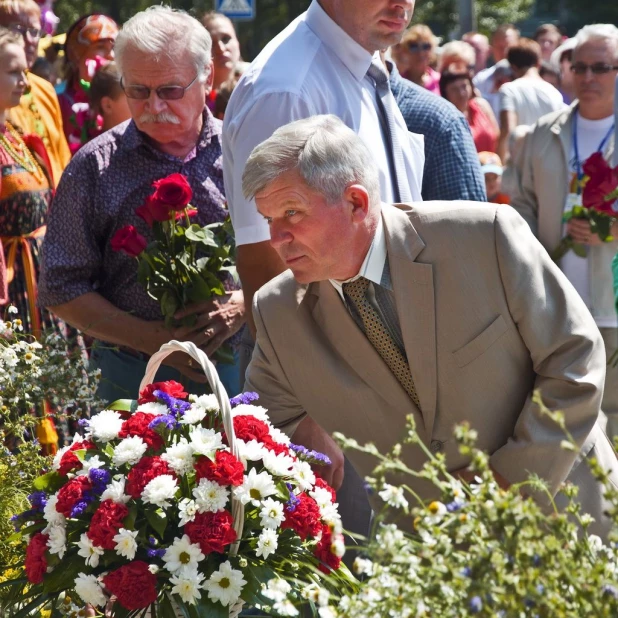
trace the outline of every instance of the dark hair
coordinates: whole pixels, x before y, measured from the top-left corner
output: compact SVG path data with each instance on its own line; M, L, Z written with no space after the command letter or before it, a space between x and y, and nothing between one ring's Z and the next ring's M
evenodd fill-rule
M109 97L115 100L122 94L122 89L120 81L121 77L115 62L110 62L97 70L91 82L89 93L91 107L101 114L101 102L103 97Z
M505 36L508 31L513 30L517 33L518 37L520 35L520 31L514 24L509 23L500 25L492 34L492 39L497 36Z
M541 57L541 48L537 42L527 38L521 38L518 43L509 49L507 53L507 59L510 65L517 69L528 69L538 65Z
M558 43L562 40L562 34L557 26L553 24L541 24L536 30L533 36L534 41L538 41L539 37L546 34L550 34L555 35Z
M52 64L44 57L37 57L29 71L34 74L50 82L51 82L52 78L53 68Z
M238 78L233 78L222 83L217 92L215 102L213 113L216 118L223 118L226 109L232 94L232 93L238 82Z
M456 65L455 67L449 66L441 74L439 84L440 93L442 97L448 100L446 93L446 90L449 85L461 79L465 79L468 80L474 92L474 88L470 71L461 65Z

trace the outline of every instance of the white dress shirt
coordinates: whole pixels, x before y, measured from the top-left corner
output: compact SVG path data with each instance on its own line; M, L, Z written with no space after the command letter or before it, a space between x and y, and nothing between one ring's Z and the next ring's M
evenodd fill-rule
M295 120L319 114L335 114L360 135L371 151L379 169L382 201L389 203L394 201L387 153L378 113L374 83L366 74L374 58L379 59L378 51L372 55L349 36L326 14L317 1L313 0L309 8L268 44L243 75L235 89L226 110L223 133L223 168L226 195L238 245L267 241L270 237L268 224L258 213L253 200L245 200L242 191L242 175L246 161L254 147L272 135L277 128ZM411 194L415 201L421 200L422 173L424 164L424 142L422 136L408 132L402 115L393 99L393 103Z

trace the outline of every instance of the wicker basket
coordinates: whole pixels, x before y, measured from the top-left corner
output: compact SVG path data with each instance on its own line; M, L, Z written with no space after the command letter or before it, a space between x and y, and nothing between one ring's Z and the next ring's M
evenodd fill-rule
M228 396L220 380L215 367L204 352L191 342L179 342L174 340L162 346L150 359L143 379L140 386L140 392L147 386L151 384L163 360L172 353L183 352L189 355L202 369L219 403L224 427L232 454L238 458L239 453L233 426L231 406ZM228 554L232 556L236 555L243 529L244 521L244 506L232 494L232 514L238 541L229 546ZM237 618L245 602L240 600L229 608L229 618ZM184 618L184 614L177 608L176 613L179 618Z

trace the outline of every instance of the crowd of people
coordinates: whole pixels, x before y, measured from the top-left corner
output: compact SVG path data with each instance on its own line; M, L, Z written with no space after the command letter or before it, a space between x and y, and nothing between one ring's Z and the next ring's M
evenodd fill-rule
M616 351L618 327L612 293L611 264L618 242L601 243L585 221L562 222L563 210L582 196L582 163L596 151L611 159L614 146L614 85L618 72L618 27L607 24L586 26L569 39L554 24L543 25L528 39L512 24L501 25L489 37L473 31L443 45L426 24L410 25L414 3L408 0L313 0L308 10L274 38L251 64L244 61L233 23L224 15L210 12L198 19L166 7L152 7L119 26L109 15L84 15L67 30L63 53L52 62L42 57L40 7L34 0L0 0L0 233L4 247L4 301L18 306L28 333L54 326L69 336L85 333L92 365L102 369L101 397L107 401L135 396L149 357L170 338L191 341L211 354L226 340L236 348L235 364L218 366L229 395L237 395L246 379L275 408L297 442L331 453L338 496L348 529L365 532L370 513L361 479L303 403L330 411L323 398L337 395L326 387L301 396L302 390L334 374L358 408L412 405L423 413L432 451L451 450L446 435L451 423L443 401L477 415L458 393L443 396L434 432L435 392L457 382L446 350L461 344L453 362L463 368L510 329L519 329L523 339L513 351L524 374L509 396L525 408L516 429L517 409L484 445L496 452L496 475L505 482L516 479L511 458L531 456L531 468L551 476L544 464L535 467L537 442L547 441L546 427L525 400L535 379L577 382L571 358L557 358L557 344L593 352L566 332L576 323L584 330L597 323L608 355ZM549 253L566 232L586 247L587 257L568 255L559 266L582 298L564 292L564 320L542 314L556 326L552 340L532 325L514 287L497 300L482 293L497 283L490 277L470 284L488 304L466 314L481 334L464 345L472 327L447 332L449 295L435 299L441 314L437 342L426 340L433 320L419 327L401 323L371 337L364 317L373 311L383 320L405 301L426 317L434 308L397 293L402 265L385 253L404 220L376 224L379 205L455 200L483 203L504 220L504 260L525 263L525 255L508 256L519 233L527 252L532 286L545 276L547 287L562 295L563 284L531 237L530 229ZM232 219L241 285L230 283L227 295L189 307L182 316L195 315L192 326L166 328L158 305L137 282L135 260L109 246L113 234L127 224L150 239L150 224L135 211L149 196L153 181L178 172L189 180L200 225ZM355 264L369 283L370 308L351 303L350 315L367 337L341 356L324 353L354 322L336 331L327 320L348 305L349 255L357 255L369 231L378 248ZM373 216L363 234L338 235L337 221L318 226L301 208L319 193L328 201L342 198L322 167L371 186L366 192L343 188L355 217ZM299 155L314 134L359 149L345 134L347 125L369 149L377 178L359 177L335 148L331 169L317 156L314 178ZM300 283L332 280L313 309L316 323L325 322L325 339L305 313L285 326L298 291L260 288L289 268ZM456 220L449 241L437 243L445 255L471 255L477 232L467 230L475 220L485 230L493 216L472 210L461 214L469 237L458 245ZM596 394L587 409L568 388L552 401L580 416L573 434L583 442L596 423ZM188 358L168 358L158 378L182 381L199 394L205 381ZM618 374L609 368L602 408L609 417L609 430L618 432ZM365 393L361 384L383 374L387 385L405 389L395 397ZM438 367L410 354L409 343L442 350ZM481 323L489 308L507 303L508 322ZM367 338L387 364L359 366L357 360L368 356ZM285 132L281 127L316 116L323 120ZM528 447L501 446L513 430ZM432 203L422 205L419 230L431 219ZM429 284L430 271L417 267L414 281ZM556 479L568 477L572 462L564 460ZM422 241L410 235L408 251L419 252ZM529 225L527 232L512 218L516 210ZM595 393L604 391L596 360ZM319 416L326 429L340 429L339 425ZM308 332L321 349L303 343ZM465 397L477 396L475 389L462 387ZM506 376L510 364L495 358ZM401 378L402 363L414 377ZM510 273L525 289L523 274ZM583 316L581 298L593 317ZM289 355L304 350L297 364ZM322 266L304 270L303 261ZM306 240L296 247L293 234Z

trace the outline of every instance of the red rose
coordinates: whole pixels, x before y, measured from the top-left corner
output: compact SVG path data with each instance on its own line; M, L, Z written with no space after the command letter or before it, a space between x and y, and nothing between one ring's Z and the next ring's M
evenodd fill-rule
M285 519L281 525L282 529L290 528L296 531L299 536L304 540L309 536L316 537L321 530L320 515L320 511L316 501L304 492L295 497L299 500L294 507L285 506Z
M164 442L161 436L155 431L148 426L158 415L141 412L137 412L124 422L119 433L119 437L123 438L137 436L143 439L147 443L148 447L156 451L163 447Z
M190 219L198 214L198 210L194 208L188 208L186 211L186 214ZM183 221L185 217L185 212L181 211L177 212L175 217L176 221Z
M155 191L153 199L165 205L171 209L177 211L183 210L188 205L192 198L192 190L185 176L181 174L176 173L153 183Z
M127 476L126 491L128 495L135 499L140 498L145 487L150 481L159 476L164 475L170 475L176 478L176 476L165 460L157 456L151 457L145 456L131 470Z
M136 257L146 249L147 245L146 239L138 232L134 226L130 225L118 230L111 239L111 246L114 251L123 251L132 257Z
M582 197L582 203L585 208L591 208L612 215L616 214L611 206L615 200L606 201L606 196L614 192L618 186L618 166L612 169L600 152L596 152L587 159L583 165L583 170L588 179L584 187Z
M195 464L196 476L196 480L199 484L200 479L204 478L217 483L222 486L232 485L237 486L243 484L244 468L242 463L232 454L226 451L217 450L215 457L215 462L204 456L199 458Z
M341 563L341 558L334 553L332 546L333 541L332 532L329 526L323 523L322 528L322 536L314 551L314 555L322 562L319 566L321 571L327 574L329 573L331 569L335 570L339 568Z
M141 404L158 401L154 395L154 391L161 391L177 399L186 399L188 393L184 391L184 387L176 381L170 380L171 381L153 383L145 387L140 393L138 404Z
M155 221L162 222L170 220L170 216L171 212L169 207L153 198L153 196L148 196L143 205L137 208L135 212L141 218L151 227Z
M105 549L111 550L115 548L115 542L113 538L123 526L123 520L128 516L129 512L128 508L123 504L118 504L110 500L104 500L93 515L87 534L88 538L96 545Z
M225 547L235 541L237 537L236 532L233 527L233 519L231 513L226 510L215 513L209 512L201 514L197 514L192 522L187 523L184 527L184 531L189 537L192 543L199 544L203 553L207 555L213 552L222 553L225 551Z
M78 450L91 450L96 449L95 444L88 440L80 442L77 442L70 447L68 451L65 452L61 459L58 471L60 474L65 475L69 472L76 470L81 470L83 466L81 462L74 452Z
M331 495L333 503L337 502L336 501L336 493L334 489L316 473L315 476L316 478L315 487L319 487L325 489L329 491Z
M46 556L48 536L39 532L31 538L26 550L25 567L27 577L30 582L34 584L38 584L42 582L48 566Z
M144 608L156 601L158 595L156 586L157 582L156 576L149 571L149 565L142 561L133 561L106 575L102 580L105 586L117 599L120 604L127 610L135 610Z
M56 505L56 510L67 518L70 517L72 510L76 503L84 498L91 492L92 488L91 482L87 476L79 476L71 480L58 491L58 499Z

